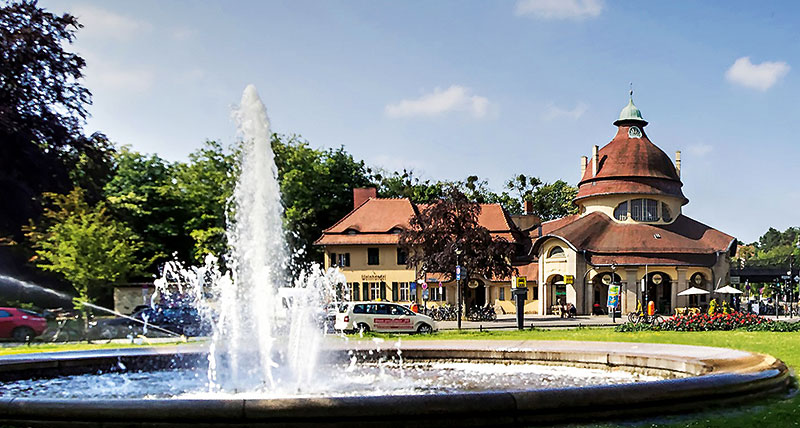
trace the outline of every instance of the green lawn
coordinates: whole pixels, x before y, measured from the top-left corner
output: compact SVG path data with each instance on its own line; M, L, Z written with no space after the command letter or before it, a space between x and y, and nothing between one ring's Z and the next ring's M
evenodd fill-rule
M103 349L139 348L144 347L185 344L187 342L177 341L172 342L165 342L145 343L138 345L127 343L88 343L84 342L58 343L32 343L30 346L26 345L22 345L10 347L4 347L0 348L0 356L5 355L14 355L32 353L70 351L78 351Z
M748 332L741 331L721 332L652 332L618 333L611 329L587 328L568 330L498 331L483 332L471 331L458 332L454 331L444 331L429 335L412 335L394 336L372 334L376 337L399 337L405 340L432 339L449 340L489 339L500 340L558 340L668 343L732 348L769 354L781 359L795 371L800 367L800 333ZM670 427L718 427L723 428L746 427L766 428L800 426L800 395L792 397L755 401L748 405L744 405L736 409L723 409L683 416L673 416L651 420L631 422L625 426ZM601 426L616 426L620 425L615 423Z

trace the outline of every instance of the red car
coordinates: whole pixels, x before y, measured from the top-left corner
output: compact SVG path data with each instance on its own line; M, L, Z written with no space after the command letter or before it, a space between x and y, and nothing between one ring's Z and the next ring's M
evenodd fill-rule
M29 338L31 339L42 334L47 327L46 319L40 315L32 311L16 308L0 307L0 338L12 338L17 341L25 341Z

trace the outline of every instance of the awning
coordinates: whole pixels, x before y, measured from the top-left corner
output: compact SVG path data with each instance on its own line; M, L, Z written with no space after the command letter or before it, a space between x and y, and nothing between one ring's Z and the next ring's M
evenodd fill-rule
M691 287L679 293L678 292L678 296L700 295L706 294L710 294L710 292L706 290L695 287Z

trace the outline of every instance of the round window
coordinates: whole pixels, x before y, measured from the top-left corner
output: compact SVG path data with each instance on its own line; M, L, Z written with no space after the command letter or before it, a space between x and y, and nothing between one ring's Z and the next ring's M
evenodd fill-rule
M653 284L658 285L662 283L663 282L663 278L661 274L655 273L657 274L653 274L651 279Z

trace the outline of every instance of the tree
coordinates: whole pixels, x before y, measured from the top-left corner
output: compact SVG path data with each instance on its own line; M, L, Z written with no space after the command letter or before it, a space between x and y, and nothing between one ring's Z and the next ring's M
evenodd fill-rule
M578 207L572 202L577 194L577 188L569 185L562 180L558 180L551 184L545 184L539 187L534 191L532 196L533 208L534 213L543 221L551 220L577 213Z
M0 216L0 232L20 237L20 227L40 214L40 198L43 192L67 192L73 184L69 174L83 160L92 158L99 163L102 159L94 149L98 139L82 137L82 126L87 115L86 106L91 103L91 94L80 82L85 61L78 55L65 50L74 40L76 31L81 27L75 17L68 14L56 15L39 8L35 1L24 0L20 2L11 2L0 8L0 110L0 186L5 204L15 208L3 210Z
M436 201L410 219L410 228L400 233L399 246L408 254L407 267L416 269L419 277L423 277L428 273L440 273L449 281L455 280L455 270L458 263L462 266L462 280L466 283L472 278L490 279L511 277L517 270L511 265L511 259L514 253L514 245L503 238L493 238L489 230L477 223L481 209L480 204L470 201L457 187L450 187L444 197ZM460 250L461 254L457 255L455 250Z
M331 226L352 209L352 188L370 185L369 175L363 161L357 161L341 147L337 149L319 150L310 147L309 143L298 136L284 136L273 134L272 143L284 208L284 220L286 228L289 232L289 242L294 251L293 260L296 269L302 268L310 262L322 262L322 251L311 244L320 236L323 229Z
M443 196L446 183L427 180L422 181L419 177L415 177L413 171L404 169L401 174L396 171L392 173L384 173L378 172L373 175L374 183L378 190L378 194L382 197L395 198L407 198L416 203L429 203Z
M148 264L152 264L151 272L174 254L181 260L188 260L192 257L193 241L185 227L192 219L189 209L183 202L176 186L178 181L174 174L174 166L155 155L144 155L124 147L115 155L115 164L112 178L103 188L109 207L117 218L129 225L136 234L141 237L144 243L138 255Z
M110 290L108 285L125 280L129 276L139 273L143 266L136 252L142 246L137 236L123 223L116 220L110 215L102 202L92 207L86 202L84 189L75 188L66 195L50 193L43 195L50 205L45 208L40 224L26 227L26 236L36 253L35 264L42 269L60 274L73 286L81 301L94 302Z
M184 225L184 233L193 239L193 256L196 261L201 261L205 254L213 254L222 258L227 252L227 242L225 233L228 210L228 201L232 195L238 173L238 164L234 150L224 148L217 141L206 141L203 147L190 154L188 163L179 163L174 166L175 188L181 206L185 207L188 217Z

